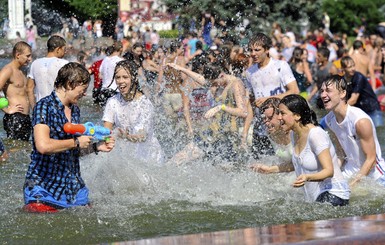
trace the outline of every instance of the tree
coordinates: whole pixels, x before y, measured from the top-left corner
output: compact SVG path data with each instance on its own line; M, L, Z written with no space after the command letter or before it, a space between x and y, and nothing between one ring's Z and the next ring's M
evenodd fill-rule
M2 8L0 8L0 21L2 21L6 18L8 18L8 0L0 0L0 6L2 6Z
M349 35L355 35L355 29L364 24L368 33L374 33L375 28L378 23L384 21L385 17L383 12L379 9L384 6L383 0L374 0L370 1L364 0L324 0L322 8L326 12L327 12L331 20L331 31L336 32L346 33Z
M252 29L256 31L269 31L272 23L277 22L285 29L290 27L294 31L298 32L307 27L320 26L322 17L321 0L299 0L295 1L289 0L274 1L266 0L214 0L210 1L204 0L163 0L164 4L173 12L179 14L184 29L191 19L195 19L200 22L202 12L209 11L214 15L217 20L222 19L226 20L227 24L233 27L243 23L244 20L248 20Z
M62 27L62 22L67 21L73 15L78 19L80 23L88 19L103 19L105 34L109 35L113 32L117 16L117 0L54 0L56 1L48 0L34 0L32 3L32 16L38 29L40 35L49 35L60 30Z
M87 16L94 19L100 18L102 19L107 17L108 18L112 18L112 16L115 20L117 17L117 0L91 0L93 1L87 0L65 0L70 6L74 8L77 12L83 16Z

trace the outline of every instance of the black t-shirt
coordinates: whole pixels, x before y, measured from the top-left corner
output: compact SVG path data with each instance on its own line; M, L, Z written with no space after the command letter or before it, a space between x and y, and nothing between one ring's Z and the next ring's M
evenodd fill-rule
M353 105L360 108L367 113L370 113L376 110L380 110L380 106L376 96L368 80L363 74L359 72L355 72L351 80L351 93L359 93L359 97L355 105Z

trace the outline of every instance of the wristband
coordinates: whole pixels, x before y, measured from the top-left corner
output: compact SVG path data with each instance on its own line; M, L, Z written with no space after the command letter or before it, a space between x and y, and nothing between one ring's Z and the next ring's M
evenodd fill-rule
M226 107L226 105L224 104L221 105L221 110L224 111Z
M77 137L74 137L74 142L76 146L74 147L76 148L80 148L80 143Z
M99 150L97 148L97 143L96 142L92 144L92 148L93 148L95 154L98 155Z

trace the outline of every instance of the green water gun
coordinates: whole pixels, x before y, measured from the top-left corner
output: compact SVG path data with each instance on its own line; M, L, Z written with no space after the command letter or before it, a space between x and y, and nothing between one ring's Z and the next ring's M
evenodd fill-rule
M0 98L0 109L6 108L9 104L8 100L7 99L3 97L4 98Z

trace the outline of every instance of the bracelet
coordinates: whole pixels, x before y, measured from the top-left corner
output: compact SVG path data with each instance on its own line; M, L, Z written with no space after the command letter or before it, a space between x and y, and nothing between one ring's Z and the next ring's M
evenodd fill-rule
M80 143L77 137L74 137L74 142L76 146L74 147L76 148L80 148Z
M98 155L99 150L97 148L97 143L96 142L92 144L92 148L93 148L95 154Z
M226 108L226 105L224 104L221 105L221 109L223 112Z

